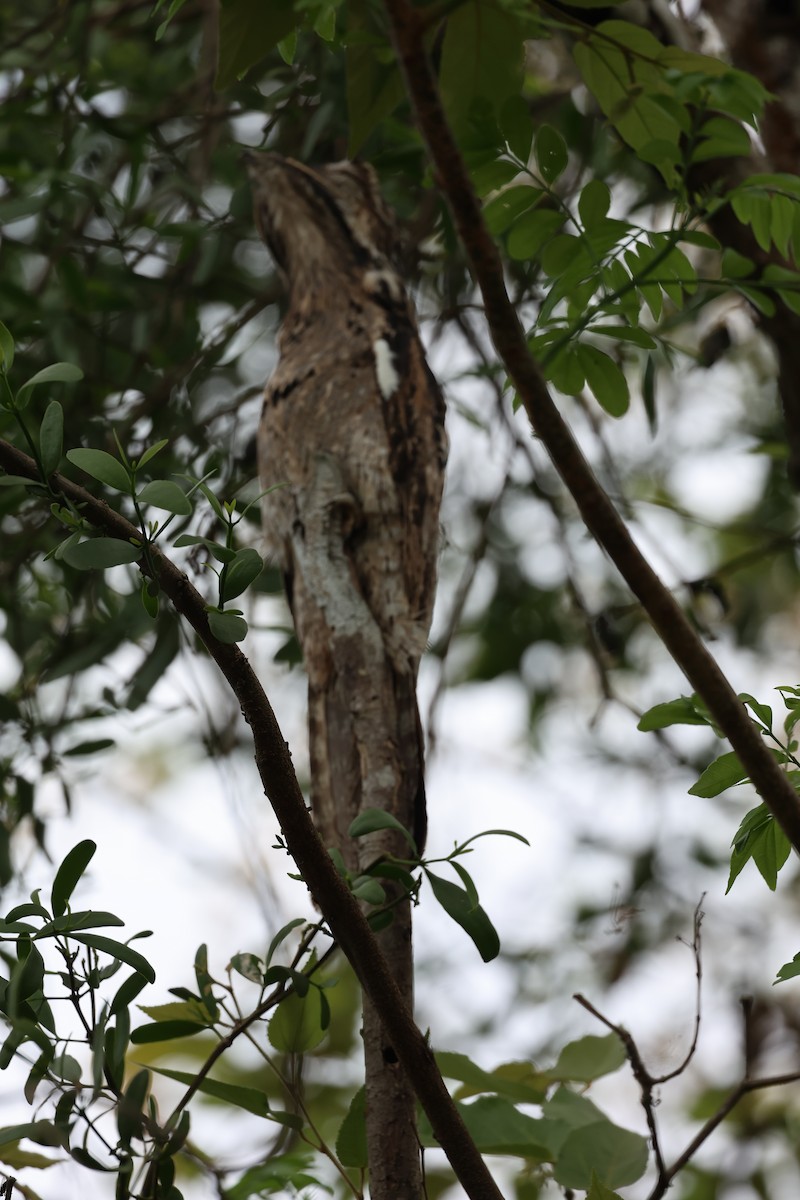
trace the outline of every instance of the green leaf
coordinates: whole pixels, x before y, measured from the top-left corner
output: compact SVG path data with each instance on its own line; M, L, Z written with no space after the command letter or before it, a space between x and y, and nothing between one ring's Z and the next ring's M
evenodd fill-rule
M270 0L269 5L260 0L228 0L219 11L219 58L215 88L219 91L225 90L261 59L301 23L301 15L295 12L292 0Z
M765 730L769 732L772 728L773 718L773 713L771 707L758 701L752 696L746 693L740 693L738 697L744 704L752 710Z
M369 876L361 876L354 880L351 889L354 896L360 901L375 906L383 905L386 901L386 891L377 880Z
M724 116L714 116L704 123L698 132L702 139L692 152L692 162L699 162L721 157L747 157L750 152L750 138L741 124Z
M426 869L425 873L431 885L434 896L451 918L462 927L474 943L484 961L488 962L496 957L500 949L500 942L496 931L489 918L481 906L474 907L466 890L453 882L442 878Z
M752 260L727 247L723 251L721 265L722 279L740 279L752 275L755 270L755 265Z
M142 975L150 983L155 982L155 971L148 961L139 953L127 945L101 935L89 934L78 932L72 934L73 940L78 941L132 967Z
M169 439L161 439L145 450L142 454L138 461L138 468L142 467L150 461L169 443Z
M521 95L514 93L506 98L501 107L498 119L500 129L511 151L522 164L527 165L531 150L534 128L530 106Z
M142 991L146 985L147 980L137 973L125 980L116 993L110 1007L109 1013L112 1017L123 1011L127 1011L128 1007Z
M639 1180L646 1170L648 1158L648 1143L641 1135L618 1127L605 1118L571 1131L560 1145L558 1159L554 1171L554 1178L562 1187L584 1189L589 1187L593 1178L597 1178L609 1187L627 1186Z
M4 474L0 476L0 486L13 487L23 486L27 488L40 488L41 495L44 491L35 479L31 479L26 476L20 476L13 474Z
M353 1097L340 1127L336 1140L336 1154L343 1166L360 1169L367 1168L368 1162L365 1121L366 1111L366 1099L365 1088L361 1087Z
M567 1127L568 1133L560 1143L554 1177L564 1187L589 1189L594 1171L601 1181L610 1187L626 1186L638 1180L646 1169L648 1154L647 1141L639 1135L621 1128L610 1122L592 1101L561 1086L553 1097L543 1105L543 1114Z
M368 808L361 811L351 824L348 830L348 836L352 838L358 838L382 829L392 829L402 834L416 853L416 845L412 836L402 823L390 813L374 808Z
M610 357L591 345L582 342L577 345L577 353L579 364L585 375L587 384L604 410L614 417L620 417L628 410L630 398L627 381L621 369Z
M681 697L675 700L656 705L643 714L637 725L638 731L647 732L662 729L676 724L699 725L709 725L709 720L698 712L694 697Z
M4 1146L9 1143L16 1142L24 1138L42 1145L64 1147L65 1140L63 1131L56 1128L52 1121L40 1120L18 1125L0 1128L0 1146Z
M123 927L124 923L121 918L109 912L90 910L68 912L52 920L46 922L39 930L36 935L37 940L47 936L90 928L109 927Z
M203 1006L203 1019L208 1021L215 1022L219 1019L219 1009L213 991L215 981L208 969L208 955L207 946L204 942L198 948L195 954L194 964L194 972L199 995Z
M628 342L644 349L654 349L658 343L644 330L636 326L608 325L590 325L589 332L594 335L604 336L620 341Z
M785 981L800 975L800 952L794 956L791 962L783 965L777 973L777 977L774 983Z
M266 966L270 965L275 952L292 931L306 923L303 918L294 918L282 927L275 935L270 943L267 953L266 960Z
M564 222L563 214L550 210L541 210L537 209L525 213L513 223L507 238L507 248L510 258L521 261L534 258L544 246L562 226Z
M563 172L566 168L568 163L568 154L566 144L558 131L548 124L542 124L537 131L534 143L534 149L537 166L542 179L549 184L553 183Z
M13 364L15 346L13 337L7 327L0 321L0 373L6 374L11 368Z
M117 742L112 738L101 738L78 743L70 747L63 751L63 757L73 757L88 756L115 747Z
M204 1094L223 1101L258 1117L265 1118L270 1115L269 1099L266 1093L254 1088L240 1086L205 1077L199 1085L198 1090ZM189 1087L196 1085L196 1074L163 1068L151 1067L154 1073Z
M517 219L534 207L546 193L540 189L525 185L516 185L507 188L493 198L484 206L483 217L490 232L495 235L503 234Z
M81 369L73 364L65 362L57 362L46 367L37 372L26 381L19 390L17 397L17 404L21 408L26 406L32 392L33 388L43 383L64 382L74 382L83 378L83 373Z
M770 317L774 315L776 310L775 302L761 289L745 284L740 283L736 285L736 290L743 296L761 313L766 316Z
M164 480L153 480L145 485L138 494L137 500L142 504L150 505L180 516L190 515L192 511L192 506L184 491L174 481Z
M67 452L66 456L68 460L87 474L110 487L123 493L130 494L131 490L131 479L129 473L120 461L105 451L93 449L77 448Z
M160 606L158 590L153 581L145 578L143 578L140 590L140 596L143 607L148 616L153 620L157 618ZM129 699L127 707L132 708L131 702Z
M475 104L482 102L493 110L500 110L506 98L519 94L523 70L523 24L518 16L490 0L468 0L449 12L442 43L439 76L441 95L448 117L457 131L462 131L469 122Z
M578 211L585 228L589 230L603 221L606 217L610 206L611 194L608 185L600 179L592 179L582 189L578 203Z
M117 1107L117 1124L120 1137L124 1144L128 1144L132 1138L141 1137L143 1112L150 1086L151 1075L148 1069L142 1068L133 1077L128 1084L119 1100Z
M63 560L73 567L81 570L104 569L119 565L133 563L141 557L142 548L120 540L104 537L96 537L85 541L67 546L62 553Z
M732 842L733 848L726 894L748 860L752 858L768 887L775 891L778 873L788 859L791 849L789 841L766 806L762 804L748 812L742 821Z
M175 540L174 544L176 548L198 545L204 545L218 561L224 564L230 563L236 558L236 551L219 543L197 535L187 534L181 534Z
M459 1089L457 1095L458 1100L477 1093L490 1093L500 1095L521 1103L541 1103L546 1097L549 1080L529 1062L513 1062L502 1064L490 1072L484 1070L471 1061L466 1055L454 1052L438 1051L436 1055L437 1066L446 1078L459 1080L464 1086Z
M689 794L704 798L711 798L733 786L742 782L748 778L747 770L743 766L735 752L729 752L720 756L707 767L696 782L689 790Z
M10 1168L12 1173L16 1173L27 1167L39 1170L45 1169L62 1161L58 1158L49 1158L44 1155L20 1149L16 1143L11 1143L3 1147L0 1157L0 1161Z
M140 1009L155 1022L177 1021L192 1022L203 1027L208 1027L211 1023L210 1016L204 1004L196 998L188 1000L174 1001L157 1005L139 1005Z
M58 401L53 400L49 403L41 423L39 434L39 448L45 477L49 477L57 468L61 460L63 451L63 431L64 419L62 407Z
M564 1046L554 1067L546 1071L546 1075L552 1079L562 1081L576 1081L588 1083L602 1076L615 1072L626 1062L626 1055L624 1045L616 1033L603 1036L588 1035Z
M596 1173L592 1171L590 1187L587 1193L586 1200L622 1200L622 1198L614 1191L601 1182Z
M89 838L77 844L65 857L56 873L51 892L51 904L54 915L59 918L66 912L67 906L75 887L84 874L97 849L96 843Z
M264 964L258 956L250 952L240 952L233 955L230 960L229 969L234 970L244 978L259 984L263 983L264 969Z
M232 644L243 641L248 631L247 621L236 611L222 612L211 608L207 612L209 624L212 634L221 642L225 644Z
M391 114L406 95L399 67L395 63L387 64L376 52L375 39L371 37L364 43L359 42L352 36L359 31L363 20L359 6L352 4L348 6L349 27L348 34L349 41L345 51L346 91L349 130L348 155L354 157L374 129Z
M249 1200L251 1196L264 1197L275 1193L288 1194L299 1193L307 1188L316 1190L312 1193L330 1190L306 1169L314 1162L311 1156L299 1151L293 1151L289 1154L270 1156L267 1162L247 1170L235 1184L225 1188L225 1200ZM272 1114L274 1120L277 1114Z
M680 232L680 241L717 252L721 251L721 245L718 239L704 231L695 229L685 229Z
M575 61L587 87L622 138L638 152L657 143L678 147L682 131L679 122L659 101L668 87L658 60L665 49L647 31L622 21L605 21L576 44L573 52ZM673 183L675 175L674 157L665 155L664 161L654 163L669 184ZM627 53L625 47L635 51L633 55Z
M222 583L223 593L222 600L226 603L243 593L259 576L263 569L263 560L254 548L248 547L236 552L234 559L227 567Z
M797 202L781 194L772 196L771 209L771 234L773 242L784 257L788 258L798 207Z
M87 1169L105 1173L117 1173L120 1169L118 1164L111 1166L104 1165L96 1159L82 1146L74 1146L69 1149L70 1155L78 1164Z
M577 347L574 343L570 343L557 352L554 356L546 360L543 369L546 378L553 383L558 390L567 395L579 395L585 386L585 376L583 372L577 351Z
M297 43L297 30L293 29L287 36L277 43L277 50L284 62L289 66L293 64Z
M317 988L310 988L304 998L292 993L279 1003L268 1025L268 1037L271 1045L281 1052L299 1054L310 1051L321 1043L325 1035L321 1017L320 995Z
M140 1026L132 1031L130 1041L135 1045L166 1042L203 1033L208 1031L208 1026L192 1020L168 1020Z
M519 1156L538 1163L555 1161L559 1139L563 1134L563 1126L553 1120L531 1117L522 1113L506 1098L498 1096L483 1096L469 1104L459 1103L458 1110L474 1142L482 1153ZM424 1116L420 1122L420 1138L424 1146L438 1145L433 1137L427 1120Z

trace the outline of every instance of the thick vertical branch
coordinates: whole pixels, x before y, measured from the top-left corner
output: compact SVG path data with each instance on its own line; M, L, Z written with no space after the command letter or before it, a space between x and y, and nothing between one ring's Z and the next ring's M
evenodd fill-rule
M419 838L424 824L424 761L416 692L417 671L430 624L435 591L444 454L442 396L425 363L411 305L395 265L397 232L371 167L344 162L313 169L273 153L245 156L253 188L255 218L286 283L289 301L281 329L279 362L267 385L258 442L265 534L284 575L308 679L312 810L326 845L338 851L353 877L366 873L381 857L406 854L402 834L385 828L357 841L350 836L351 823L366 810L379 810ZM367 1143L371 1200L422 1200L423 1189L414 1092L372 998L366 996L363 1011ZM408 1009L414 1006L410 899L395 883L388 888L390 923L377 938Z
M735 692L672 595L637 548L618 512L597 480L555 404L542 375L527 346L524 332L506 290L501 257L482 219L481 210L462 157L446 119L423 39L425 8L415 9L404 0L384 0L398 57L402 65L416 120L425 140L439 184L447 200L482 295L491 337L521 400L532 425L577 504L586 525L639 600L656 632L718 723L739 756L756 789L796 849L800 852L800 799L757 732Z

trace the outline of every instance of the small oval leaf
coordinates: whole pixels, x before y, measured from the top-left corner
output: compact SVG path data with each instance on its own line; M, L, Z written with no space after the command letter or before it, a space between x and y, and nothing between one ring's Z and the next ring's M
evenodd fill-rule
M57 871L51 890L51 903L54 916L59 917L65 913L68 902L78 882L83 875L97 848L96 843L89 838L77 844L67 855Z
M216 610L210 610L207 615L212 634L221 642L225 644L232 644L242 641L246 637L248 629L246 620L239 614L232 612L220 612Z
M190 515L192 511L192 506L184 491L175 482L167 480L153 480L145 485L138 494L137 498L140 503L153 506L180 516Z
M62 407L58 401L52 400L48 406L41 423L39 435L39 446L43 470L45 477L49 477L58 467L63 453L63 432L64 420Z
M111 538L97 537L75 544L65 546L60 557L71 566L80 570L101 569L136 562L142 554L142 549L127 542Z
M77 448L67 451L66 458L73 464L92 477L114 489L129 494L131 490L131 480L128 472L120 461L105 451L87 448Z
M459 924L473 941L483 960L487 962L495 958L500 950L499 938L495 929L482 907L473 905L465 889L426 870L426 874L429 880L435 897L451 918Z
M249 547L238 551L233 560L227 567L222 584L223 594L222 601L227 602L237 597L247 589L263 571L263 560L255 549Z
M567 148L563 138L552 126L545 124L538 129L535 139L534 146L536 160L541 177L548 183L554 182L564 171L568 162Z

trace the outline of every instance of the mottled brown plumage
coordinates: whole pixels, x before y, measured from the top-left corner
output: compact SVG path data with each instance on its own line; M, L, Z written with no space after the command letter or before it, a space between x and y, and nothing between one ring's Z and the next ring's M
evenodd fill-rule
M443 410L440 392L427 367L411 309L393 262L395 228L369 167L343 162L314 170L274 154L250 155L257 223L285 279L290 297L280 334L280 361L267 387L259 438L259 466L263 487L285 484L265 497L264 520L268 540L283 569L309 679L313 809L325 842L340 849L350 866L357 865L345 831L363 806L387 808L411 829L421 833L422 759L415 690L418 666L429 628L434 596L444 453Z
M429 629L434 597L445 447L443 399L426 363L413 312L394 263L396 228L369 167L343 162L313 169L269 153L247 155L258 226L285 280L289 300L279 337L280 361L267 386L258 442L260 478L266 490L263 512L267 539L282 568L308 676L312 807L323 841L339 850L351 873L363 871L386 853L407 857L408 845L396 831L382 830L354 842L346 833L353 819L367 807L389 811L416 836L421 851L425 828L422 739L416 697L417 671ZM365 1002L364 1027L371 1193L374 1199L415 1200L421 1193L413 1098L369 1005ZM393 923L380 934L382 948L410 1005L413 997L410 905L389 888L395 903Z

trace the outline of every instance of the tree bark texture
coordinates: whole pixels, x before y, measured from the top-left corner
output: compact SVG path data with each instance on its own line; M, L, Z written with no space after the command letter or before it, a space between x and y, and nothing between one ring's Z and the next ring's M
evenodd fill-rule
M800 173L800 0L704 0L703 9L716 25L733 65L754 75L771 94L758 129L764 150L750 160L719 160L706 164L696 174L698 184L715 185L721 180L730 186L754 172ZM778 359L778 385L788 445L788 475L795 489L800 489L800 317L778 300L775 314L756 316L760 327L774 343ZM712 231L721 241L762 266L770 262L784 262L776 250L765 252L757 243L750 228L741 224L727 206L712 218Z
M285 574L286 588L307 670L312 807L323 842L339 852L352 879L387 855L408 858L409 845L398 831L384 829L355 840L347 833L354 819L367 808L386 811L412 833L422 853L426 826L422 735L416 699L417 671L429 628L434 597L445 448L442 396L428 369L409 302L393 262L396 239L392 216L382 201L371 169L346 162L314 170L274 154L248 155L257 223L285 280L290 300L280 333L280 361L267 386L258 442L266 537ZM370 1190L373 1200L416 1200L423 1195L414 1094L372 1004L365 996L363 1014ZM414 1000L410 901L398 884L383 882L393 918L377 937L408 1007Z

